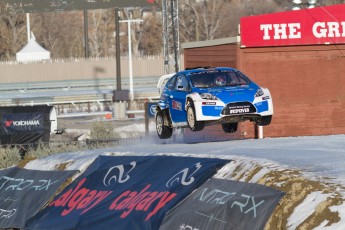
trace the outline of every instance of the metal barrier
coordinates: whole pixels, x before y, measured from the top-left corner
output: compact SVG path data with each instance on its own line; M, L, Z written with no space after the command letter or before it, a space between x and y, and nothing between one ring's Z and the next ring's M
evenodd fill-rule
M115 89L116 83L116 78L105 78L101 79L97 78L98 79L86 80L74 80L52 81L26 82L18 83L4 83L0 84L0 92L9 92L18 91L23 92L33 91L33 92L42 90L55 89L73 90L102 89L106 89L111 90ZM155 89L158 81L159 77L153 77L135 77L133 82L134 86L139 86L142 88L146 88ZM121 80L123 88L129 88L129 78L122 77Z
M84 81L39 82L31 83L0 84L0 106L29 105L44 105L74 104L94 102L97 103L111 102L113 94L115 80L111 79L98 79L100 80ZM134 100L138 99L155 98L159 97L156 87L157 77L142 77L134 80ZM129 80L123 80L123 89L129 88Z
M91 150L121 146L139 143L144 139L140 137L138 138L127 138L100 140L95 140L73 141L64 141L44 143L44 142L40 143L32 144L34 143L22 144L0 145L0 148L11 148L10 154L18 154L23 161L29 150L33 155L38 154L34 157L45 157L53 154L64 153L61 150L66 150L71 145L75 151L87 150ZM18 164L20 162L13 162L14 164ZM59 150L60 146L61 147L60 152ZM17 151L12 151L15 149Z

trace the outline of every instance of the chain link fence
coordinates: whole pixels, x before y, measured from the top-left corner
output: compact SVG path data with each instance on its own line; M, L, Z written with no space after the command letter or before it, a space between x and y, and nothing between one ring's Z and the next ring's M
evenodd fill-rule
M44 143L34 144L24 144L2 145L0 147L0 169L9 167L20 164L21 161L26 161L34 159L38 159L44 157L56 154L70 152L74 152L107 148L130 145L135 144L142 142L144 137L137 137L135 138L127 138L105 139L88 139L80 141L64 141Z

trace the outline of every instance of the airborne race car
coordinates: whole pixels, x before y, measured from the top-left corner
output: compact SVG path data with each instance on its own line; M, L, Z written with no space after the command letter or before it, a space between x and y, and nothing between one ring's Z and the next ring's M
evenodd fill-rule
M238 123L249 120L260 126L268 126L271 122L273 111L273 105L271 95L268 89L260 87L238 70L233 68L222 67L212 68L204 67L202 68L187 69L173 75L163 76L160 80L157 87L160 88L164 78L169 78L161 93L160 99L156 107L156 130L159 138L166 139L172 137L173 128L182 127L188 127L193 131L199 131L203 129L205 125L220 123L225 133L232 133L237 131Z

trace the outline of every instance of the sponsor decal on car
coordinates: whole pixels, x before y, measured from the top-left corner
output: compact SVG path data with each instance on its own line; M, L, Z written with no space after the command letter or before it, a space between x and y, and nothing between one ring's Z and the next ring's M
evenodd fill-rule
M243 92L236 92L234 93L232 92L228 95L232 96L237 95L245 95L245 93Z
M172 104L172 108L177 110L182 111L182 103L180 102L174 101L173 99Z
M202 102L202 105L216 105L216 102Z
M248 105L240 105L236 106L233 106L229 107L229 113L232 114L237 114L246 113L250 112L250 106Z
M242 109L232 109L230 110L230 114L233 114L246 113L250 111L249 108L246 108Z

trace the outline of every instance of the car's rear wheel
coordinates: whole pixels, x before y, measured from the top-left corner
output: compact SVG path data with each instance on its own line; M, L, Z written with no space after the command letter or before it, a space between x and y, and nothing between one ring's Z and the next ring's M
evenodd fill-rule
M195 110L193 102L190 102L188 106L187 107L187 121L188 125L192 131L200 131L204 128L205 122L203 121L197 121L196 119Z
M222 127L225 133L232 133L236 132L238 127L238 123L226 123L222 124Z
M263 116L255 123L259 126L266 126L270 125L272 118L272 116Z
M173 130L169 125L168 121L167 114L162 111L157 111L156 118L156 130L158 135L160 139L167 139L171 137L172 135Z

